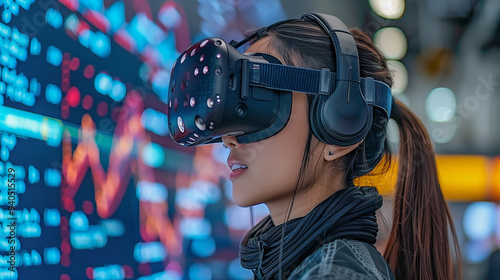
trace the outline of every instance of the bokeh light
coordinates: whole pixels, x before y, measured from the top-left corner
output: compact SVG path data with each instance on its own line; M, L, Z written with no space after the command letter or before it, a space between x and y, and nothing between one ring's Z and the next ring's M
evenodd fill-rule
M155 143L150 143L145 145L142 151L142 161L149 166L157 168L161 167L164 163L165 159L165 154L163 150L162 146L159 145Z
M394 95L398 95L405 91L408 85L408 82L409 78L407 69L404 64L399 61L395 60L388 60L387 62L389 68L393 75L394 83L392 90L392 94Z
M495 237L496 245L499 249L500 247L500 222L496 222L498 223L495 223ZM497 205L496 217L500 217L500 205Z
M192 217L188 217L181 220L180 222L179 229L185 238L191 238L195 239L202 238L206 238L211 235L212 229L212 225L207 219L203 218Z
M405 9L405 1L403 0L370 0L369 3L374 12L378 14L380 16L384 18L391 19L397 19L401 17L404 13Z
M89 221L87 217L84 213L83 211L76 211L71 214L69 223L70 225L70 229L73 231L86 231L89 227Z
M483 240L479 240L468 242L465 247L465 257L468 262L473 263L480 263L486 261L487 259L490 255L492 251L492 240L490 239L481 239Z
M481 240L490 237L493 233L495 229L495 223L491 221L497 221L496 216L496 208L494 203L488 202L474 202L469 205L465 211L464 216L463 223L464 227L464 231L467 237L472 240Z
M137 262L142 263L146 263L162 261L167 257L167 253L166 248L159 242L155 241L153 242L147 242L137 243L134 248L134 258Z
M69 106L74 107L78 106L80 102L81 98L81 95L79 89L76 87L71 87L68 91L66 97L67 102Z
M199 257L206 258L211 256L215 253L216 249L216 243L214 239L214 238L209 236L209 237L197 239L194 239L191 245L191 250L195 255Z
M392 59L397 60L402 59L406 55L408 47L408 42L406 37L404 33L400 28L394 27L386 27L378 30L374 35L374 42L377 47L381 50L384 56L388 59Z
M206 264L200 263L195 263L189 267L189 279L204 280L211 280L212 278L212 272L210 268L211 267Z
M457 104L455 94L451 89L444 87L438 87L430 91L426 99L425 106L426 114L432 121L437 122L446 122L450 121L454 117L456 110Z

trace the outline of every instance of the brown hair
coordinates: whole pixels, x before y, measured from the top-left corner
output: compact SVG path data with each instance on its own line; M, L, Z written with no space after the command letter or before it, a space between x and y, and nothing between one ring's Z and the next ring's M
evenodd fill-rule
M398 124L400 135L399 164L395 195L394 213L392 229L385 250L385 257L392 268L397 279L454 279L454 272L448 238L448 225L450 226L456 252L458 265L460 265L460 259L457 238L452 218L441 190L438 178L434 151L428 134L424 126L415 114L403 104L398 102L394 109L393 118ZM458 277L463 277L459 266Z
M397 123L400 133L399 162L398 176L394 197L394 212L392 229L386 247L384 257L392 269L396 279L452 279L456 276L461 279L460 254L453 222L439 184L434 153L431 141L425 127L415 114L400 102L396 100L391 116ZM317 69L326 67L336 72L334 50L331 39L316 23L299 20L291 20L272 27L267 33L271 38L269 46L282 60L285 64ZM346 182L367 174L375 168L382 158L387 157L384 170L388 170L392 161L386 131L388 120L381 111L374 109L373 123L370 132L363 142L353 151L342 158L341 164ZM350 30L356 42L359 56L361 77L372 77L391 86L393 82L386 60L376 48L369 36L359 29L351 28ZM298 182L303 178L309 160L312 132L309 131L308 139L304 152L304 156ZM451 231L458 267L458 274L454 274L452 255L448 235Z

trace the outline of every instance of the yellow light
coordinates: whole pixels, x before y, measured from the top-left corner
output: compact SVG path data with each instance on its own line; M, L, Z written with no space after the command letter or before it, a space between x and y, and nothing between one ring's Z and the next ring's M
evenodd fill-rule
M381 195L390 195L394 189L397 179L397 175L398 165L396 156L393 161L390 165L391 166L387 165L386 158L382 159L372 172L364 176L355 179L354 184L358 186L375 186L378 190Z
M491 196L493 200L497 201L500 200L500 157L495 157L493 160L492 169L493 173L492 180Z
M437 162L438 172L443 193L447 199L453 200L470 201L483 200L487 198L487 183L488 173L487 175L488 158L483 156L445 155L441 155L437 157Z
M370 0L369 3L374 12L378 14L380 16L389 19L396 19L400 18L403 14L405 10L405 1L403 0Z
M490 182L488 180L492 174L488 172L490 161L487 157L481 156L457 155L440 155L436 157L438 173L443 194L447 200L464 201L474 201L500 198L500 157L497 161L496 188L496 197L489 193ZM391 194L396 184L398 164L397 163L397 158L396 156L390 168L387 172L383 172L385 163L383 159L370 174L361 177L354 180L355 185L360 186L376 186L382 195L387 195Z

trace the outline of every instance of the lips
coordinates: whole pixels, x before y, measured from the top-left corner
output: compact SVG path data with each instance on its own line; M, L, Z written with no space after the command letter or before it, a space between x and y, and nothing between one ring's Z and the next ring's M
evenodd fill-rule
M248 167L248 166L231 157L229 157L227 161L228 165L232 172L230 174L230 180L232 180L239 176L240 175L249 168Z

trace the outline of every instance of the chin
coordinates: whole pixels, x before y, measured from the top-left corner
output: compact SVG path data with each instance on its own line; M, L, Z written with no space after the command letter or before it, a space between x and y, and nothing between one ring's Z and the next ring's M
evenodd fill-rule
M248 207L256 205L260 203L260 202L253 200L249 199L250 197L243 195L235 195L234 190L233 191L233 201L237 206L242 207Z
M240 207L248 207L253 206L257 204L259 203L251 203L250 201L246 200L243 199L243 200L238 199L233 196L233 200L236 205Z

